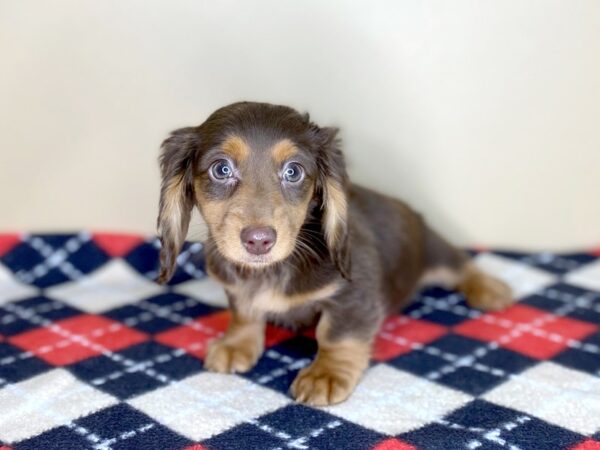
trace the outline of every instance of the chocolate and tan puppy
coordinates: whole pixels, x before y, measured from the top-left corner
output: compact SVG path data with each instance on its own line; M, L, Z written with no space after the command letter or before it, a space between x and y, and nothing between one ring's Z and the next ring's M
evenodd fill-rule
M243 372L252 368L263 351L265 322L271 319L292 326L315 324L319 350L314 362L299 373L291 388L293 396L299 401L314 405L326 405L341 402L351 394L368 364L373 340L384 318L405 306L415 291L425 282L443 283L464 293L470 305L484 309L501 309L511 302L510 290L505 284L475 268L465 253L451 245L425 224L422 217L402 202L349 183L335 128L322 128L289 107L260 103L241 102L218 109L200 126L176 130L163 142L160 160L162 183L158 224L162 244L160 282L167 282L173 274L177 256L185 239L192 209L198 207L208 227L208 237L205 243L206 265L209 274L222 284L228 296L232 317L227 332L210 346L205 362L206 368L219 372Z

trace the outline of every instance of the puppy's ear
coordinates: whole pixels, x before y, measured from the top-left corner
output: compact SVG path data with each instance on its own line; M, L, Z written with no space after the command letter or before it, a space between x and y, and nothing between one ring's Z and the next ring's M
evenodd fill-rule
M340 143L337 137L338 128L318 128L316 133L319 147L317 160L319 173L317 183L317 187L322 196L322 227L332 260L344 278L350 280L351 268L351 263L348 239L348 226L347 222L348 206L347 194L348 180L343 153L340 148Z
M194 203L193 173L192 166L199 141L197 128L189 128L177 129L161 144L162 151L159 161L162 179L157 225L159 238L161 242L160 259L160 270L157 281L162 284L168 282L174 273L176 266L176 259L184 242L188 230L191 213Z

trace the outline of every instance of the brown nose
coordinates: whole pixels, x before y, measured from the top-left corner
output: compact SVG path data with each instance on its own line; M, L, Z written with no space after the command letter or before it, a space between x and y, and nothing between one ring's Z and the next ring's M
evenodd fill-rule
M244 246L249 253L257 255L267 254L276 242L276 231L270 227L246 227L241 232L241 240Z

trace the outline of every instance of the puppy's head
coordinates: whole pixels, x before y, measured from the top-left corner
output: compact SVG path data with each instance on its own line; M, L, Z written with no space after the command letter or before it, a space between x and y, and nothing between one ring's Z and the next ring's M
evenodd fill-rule
M349 263L347 244L347 203L346 192L347 178L343 157L336 140L337 129L319 127L290 107L245 102L230 105L216 111L200 126L176 130L163 142L160 160L162 183L158 223L159 235L162 243L159 282L166 282L173 275L177 257L187 233L191 211L195 205L199 208L219 252L228 260L241 266L254 268L265 267L286 259L297 249L311 243L299 242L299 233L315 203L320 207L321 229L332 259L344 277L348 277Z

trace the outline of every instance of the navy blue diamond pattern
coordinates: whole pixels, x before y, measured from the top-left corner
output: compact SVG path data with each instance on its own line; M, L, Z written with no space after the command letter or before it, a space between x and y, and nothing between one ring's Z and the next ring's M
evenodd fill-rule
M189 440L168 429L147 416L126 404L119 404L70 423L69 426L62 426L51 430L36 437L20 442L16 448L17 450L52 449L61 450L72 449L109 448L117 450L143 449L152 450L162 450L166 448L183 448L191 443Z
M57 321L81 314L81 311L74 308L59 301L41 295L19 301L19 306L26 309L29 312L33 313L51 321ZM32 322L11 312L0 306L0 335L10 336L18 334L36 327Z
M481 395L505 381L512 375L517 374L534 365L536 361L526 356L501 348L486 351L481 357L477 357L477 351L482 348L482 342L462 336L449 334L429 344L424 351L414 351L391 360L387 363L398 368L426 378L434 374L438 374L436 381L450 387L475 396ZM458 361L464 357L464 364L459 364L455 370L438 373L451 363Z
M203 445L209 448L235 448L243 442L243 448L250 450L261 450L267 448L333 448L331 442L344 442L344 448L350 450L357 450L371 448L384 437L381 434L341 419L322 411L300 405L290 405L267 415L257 418L255 421L238 426L227 432L205 441ZM349 435L353 439L345 439Z
M5 342L0 342L0 388L7 383L15 383L30 378L50 369L50 365L33 355Z
M287 394L292 381L300 370L311 362L317 349L315 341L302 336L298 336L283 342L271 348L267 349L260 359L255 367L249 372L242 375L256 383L283 393Z
M552 450L558 448L569 448L583 440L584 436L574 432L552 425L528 415L481 400L476 400L449 415L438 423L431 424L418 430L400 435L399 438L419 448L443 448L453 442L454 448L481 448L488 449L519 448L525 450Z

